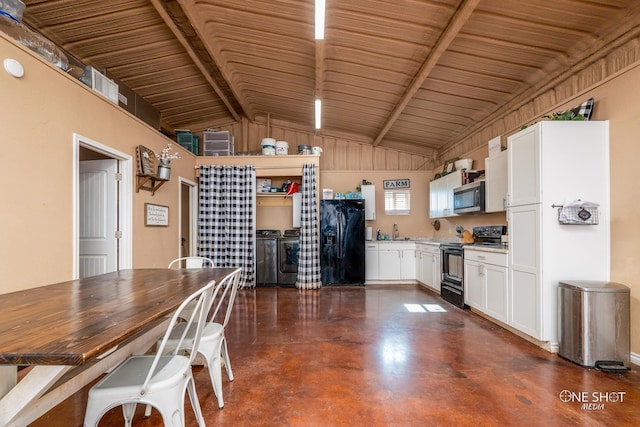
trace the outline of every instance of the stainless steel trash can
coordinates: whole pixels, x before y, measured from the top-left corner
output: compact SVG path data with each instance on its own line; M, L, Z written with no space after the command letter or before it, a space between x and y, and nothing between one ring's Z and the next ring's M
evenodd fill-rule
M559 321L560 327L558 355L584 367L593 367L605 370L627 370L630 365L630 291L628 287L619 283L604 281L572 281L559 282Z

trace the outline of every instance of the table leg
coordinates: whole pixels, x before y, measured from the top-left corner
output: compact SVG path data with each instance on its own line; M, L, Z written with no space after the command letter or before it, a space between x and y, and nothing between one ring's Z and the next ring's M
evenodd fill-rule
M17 366L8 366L0 366L0 399L7 394L11 388L15 386L17 382Z

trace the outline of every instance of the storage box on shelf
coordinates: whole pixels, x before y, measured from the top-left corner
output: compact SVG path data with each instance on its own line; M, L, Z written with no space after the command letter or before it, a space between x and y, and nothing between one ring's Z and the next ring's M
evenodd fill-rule
M176 137L177 143L194 154L198 156L199 148L199 137L189 132L176 132Z
M202 156L232 156L234 153L234 136L228 131L218 131L208 130L203 132L203 145Z

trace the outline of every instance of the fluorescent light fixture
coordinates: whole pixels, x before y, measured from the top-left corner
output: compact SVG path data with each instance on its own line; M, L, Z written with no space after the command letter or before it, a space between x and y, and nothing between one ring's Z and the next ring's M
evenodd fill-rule
M320 129L321 127L321 105L322 101L318 98L316 99L315 100L315 129Z
M315 40L324 40L325 13L325 0L315 0Z

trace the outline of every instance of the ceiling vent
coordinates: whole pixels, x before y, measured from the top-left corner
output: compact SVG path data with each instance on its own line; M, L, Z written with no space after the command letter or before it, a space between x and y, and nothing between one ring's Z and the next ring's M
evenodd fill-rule
M82 81L96 91L114 103L118 105L118 85L113 80L109 79L104 75L91 66L87 66L84 71L81 81Z

